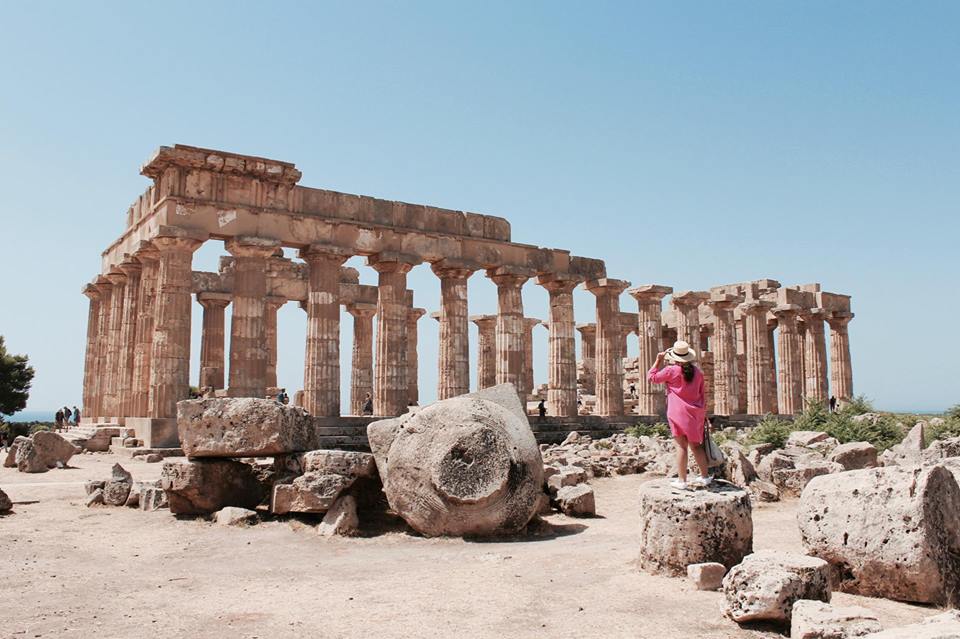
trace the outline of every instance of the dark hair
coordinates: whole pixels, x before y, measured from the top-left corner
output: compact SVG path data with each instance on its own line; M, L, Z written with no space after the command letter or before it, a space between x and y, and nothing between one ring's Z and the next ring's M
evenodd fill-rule
M694 379L696 368L691 362L685 362L681 364L682 373L684 380L688 383Z

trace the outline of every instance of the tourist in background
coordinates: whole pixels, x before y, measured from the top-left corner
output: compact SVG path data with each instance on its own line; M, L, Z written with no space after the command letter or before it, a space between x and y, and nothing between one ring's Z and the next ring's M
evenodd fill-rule
M837 400L835 396L830 396L829 401L829 410L831 413L836 412L837 402Z
M362 415L373 415L373 406L372 397L370 393L366 393L364 401L362 407Z
M62 428L62 424L64 415L62 408L55 413L55 431L59 432Z
M686 341L676 341L672 348L658 354L655 362L646 375L652 384L665 384L667 397L667 417L677 448L678 479L671 483L676 488L687 489L688 448L692 451L700 471L700 477L691 481L692 485L707 486L713 481L708 474L708 462L703 445L706 418L704 380L702 372L693 364L697 356Z
M538 405L538 420L541 422L545 421L547 410L545 404L545 400L541 399Z
M74 423L75 425L79 425L81 417L81 414L79 408L75 406L73 408Z
M65 429L69 424L72 417L72 411L66 405L63 409L63 414L64 418L63 420Z

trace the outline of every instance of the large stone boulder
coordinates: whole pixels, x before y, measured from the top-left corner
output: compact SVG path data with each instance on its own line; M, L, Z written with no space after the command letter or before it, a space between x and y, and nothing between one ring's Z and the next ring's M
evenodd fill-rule
M729 571L723 581L723 588L726 599L725 614L738 623L764 621L785 624L790 623L795 602L805 599L829 602L831 597L829 565L821 559L798 554L773 551L761 551L750 555Z
M904 466L915 466L921 463L924 450L926 422L920 421L909 431L902 441L884 452L881 457L882 465L887 466L899 465Z
M302 408L284 405L271 400L252 398L211 398L177 402L177 426L182 447L186 456L192 458L219 457L246 457L269 456L313 450L318 447L317 433L313 418Z
M568 516L581 517L591 517L596 514L595 499L593 488L586 484L580 484L573 486L564 486L557 491L556 500L561 511Z
M842 444L833 450L829 457L830 461L840 464L844 470L857 470L876 467L878 463L877 457L878 453L876 448L871 444L867 442L851 442Z
M17 436L11 444L6 454L3 466L11 468L17 467L16 457L19 444L22 441L28 441L29 437Z
M188 514L193 515L213 513L227 506L233 506L255 509L265 497L265 490L253 465L244 462L222 459L184 460L165 462L161 474L161 486L166 494L172 514Z
M871 634L865 635L866 639L960 639L960 611L955 609L929 617L918 623L891 629Z
M297 478L290 484L274 484L271 502L271 511L275 514L302 513L316 513L321 514L329 510L339 495L353 484L353 478L337 474L323 474L315 472L309 472Z
M843 468L839 463L815 459L801 459L794 468L782 469L777 470L772 473L772 482L779 490L781 495L798 497L809 482L815 477L828 474L842 472Z
M877 618L870 610L857 606L841 607L815 600L798 600L793 606L790 635L790 639L852 639L880 631L882 627Z
M30 473L46 472L49 468L64 467L70 459L78 450L73 444L58 434L50 431L38 431L29 438L17 437L14 443L16 447L15 458L15 464L19 471Z
M399 418L373 422L368 427L368 437L390 506L413 528L424 535L478 536L519 531L536 514L543 485L543 464L540 451L513 385L504 384L459 397L441 401Z
M688 565L709 562L720 563L729 568L737 564L752 551L753 532L751 502L747 492L726 482L715 481L709 489L693 491L674 489L666 478L642 483L639 492L640 527L640 566L644 571L679 576L685 574Z
M943 604L956 600L960 586L960 560L956 557L960 546L960 489L952 473L943 464L925 468L889 467L854 471L814 478L801 495L798 517L803 543L808 552L831 563L838 589L859 594L913 602Z

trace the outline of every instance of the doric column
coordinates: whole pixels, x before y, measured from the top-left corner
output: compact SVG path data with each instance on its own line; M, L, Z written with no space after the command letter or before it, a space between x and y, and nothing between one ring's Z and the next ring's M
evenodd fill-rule
M738 413L747 413L747 394L746 333L744 317L741 311L737 308L734 315L735 319L735 325L737 356L737 401Z
M126 296L126 287L127 277L124 273L117 271L105 275L113 286L113 293L111 297L106 365L104 377L106 382L106 389L103 395L103 410L106 416L113 418L121 416L119 403L120 395L120 363L122 351L121 344L121 337L123 321L123 313Z
M307 315L307 327L304 364L304 383L302 401L302 407L314 416L331 417L340 415L340 298L339 291L340 267L350 257L346 251L330 246L315 245L299 251L299 256L308 263L309 278L305 308Z
M353 316L353 340L350 397L350 415L361 415L363 406L367 393L373 394L373 318L376 312L376 304L354 303L346 305L346 310Z
M769 366L769 340L766 317L768 310L774 306L772 302L753 300L738 306L743 311L746 342L747 392L747 413L753 415L765 415L771 411L768 370Z
M768 365L766 368L768 378L767 383L767 387L770 398L770 412L773 414L779 414L777 364L776 359L775 344L776 342L775 333L777 326L777 319L769 314L767 315L767 341Z
M677 339L686 341L692 349L699 351L701 346L699 312L699 306L709 299L709 293L698 291L683 291L672 294L671 303L675 310L677 334Z
M269 296L265 298L265 312L264 316L265 334L267 345L266 388L278 388L277 373L278 346L277 341L277 312L287 301L284 297Z
M280 244L275 240L252 237L234 237L225 243L227 251L234 257L234 285L231 322L230 355L228 394L233 397L249 397L262 398L266 397L268 348L265 323L266 274L267 259L273 255Z
M119 381L118 404L119 416L134 416L133 381L134 360L136 344L136 334L139 310L139 299L142 265L137 261L129 259L119 265L120 270L127 276L127 283L125 287L119 352L118 357L118 373Z
M522 287L528 279L527 275L500 268L487 271L487 275L494 281L498 290L498 309L496 329L496 384L510 383L514 385L521 400L521 404L525 405L526 398L522 391L524 361L523 344L523 317Z
M714 326L712 343L714 358L714 380L713 384L714 406L714 413L726 416L737 414L742 410L739 405L739 388L734 310L740 299L736 296L725 294L715 294L707 303L714 313Z
M94 284L87 284L82 291L89 300L83 381L82 398L82 413L86 418L94 415L95 400L97 367L98 325L100 313L100 292Z
M161 236L153 239L152 243L158 252L159 265L152 349L149 404L149 418L176 418L176 402L189 397L189 377L191 322L192 254L203 242L198 238L181 236L175 237Z
M623 372L620 341L621 337L619 296L630 284L626 281L603 278L586 282L584 287L596 296L596 414L602 416L619 416L624 414Z
M496 339L495 335L497 319L496 315L476 315L469 318L478 327L477 366L477 389L481 390L496 385Z
M412 256L390 253L368 257L368 264L379 272L375 374L373 399L375 415L384 416L397 416L406 412L409 401L407 354L407 311L409 307L406 302L407 273L420 261Z
M140 281L139 299L132 379L132 395L131 416L140 417L148 417L149 407L151 359L154 334L154 324L159 266L157 250L147 243L143 243L135 255L142 266Z
M438 385L437 399L441 400L469 393L469 351L468 279L475 270L461 265L452 265L446 261L431 265L433 272L440 278L441 288L441 307L439 317L440 327L439 336Z
M581 354L580 363L583 370L578 374L582 379L579 380L584 393L593 396L596 392L596 342L597 328L595 323L577 325L576 328L581 334Z
M672 287L655 285L644 285L630 289L628 293L638 301L638 343L639 347L638 362L638 414L643 415L665 415L665 398L663 386L658 384L651 384L647 378L647 371L654 363L662 345L662 299L673 291Z
M418 362L418 321L426 313L425 309L419 308L407 308L405 341L407 369L408 405L419 405Z
M548 366L548 391L547 395L548 413L552 416L574 416L578 415L577 396L577 377L574 308L572 291L578 284L578 280L549 276L539 276L537 282L549 292L549 317L548 321L549 341Z
M101 275L96 280L93 285L100 294L100 303L97 327L96 366L96 375L93 386L93 405L88 414L90 417L101 418L106 416L104 396L107 391L107 365L109 346L109 334L110 313L112 305L113 286L107 278Z
M848 312L834 312L827 319L831 330L830 337L830 349L831 359L830 363L831 381L830 393L840 402L847 402L853 398L852 368L849 342L848 325L855 315Z
M804 381L802 375L803 347L803 336L798 332L797 322L800 306L788 304L775 306L772 310L778 321L778 353L779 357L778 380L778 412L784 415L795 415L803 410L803 391Z
M225 309L231 300L231 295L224 293L198 293L197 298L198 303L203 307L199 382L200 388L224 389L225 383Z
M828 399L826 348L824 329L824 320L826 316L826 310L819 308L814 308L802 312L805 328L804 347L805 398L823 403Z
M538 319L534 318L523 318L523 373L520 384L520 391L522 403L525 403L528 397L532 394L534 386L533 347L533 329L542 322Z

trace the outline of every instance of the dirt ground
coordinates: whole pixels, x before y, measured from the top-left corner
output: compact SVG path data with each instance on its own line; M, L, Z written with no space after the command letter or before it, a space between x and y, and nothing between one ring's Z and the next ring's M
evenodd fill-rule
M685 580L651 576L637 570L637 490L643 476L594 480L599 518L583 520L557 515L548 518L555 534L526 540L475 542L452 539L426 539L398 532L370 538L324 539L299 522L270 522L247 528L223 528L202 520L177 520L166 510L150 513L124 508L85 508L84 480L108 478L111 465L118 460L139 480L158 478L162 465L122 459L111 454L83 454L70 461L76 467L31 475L0 467L0 486L14 502L14 511L0 520L0 637L218 637L245 638L308 637L626 637L645 639L779 637L771 630L743 629L721 616L721 593L694 591ZM755 549L801 550L793 502L754 507ZM936 612L928 608L836 593L836 604L860 604L876 612L885 628L910 623Z

